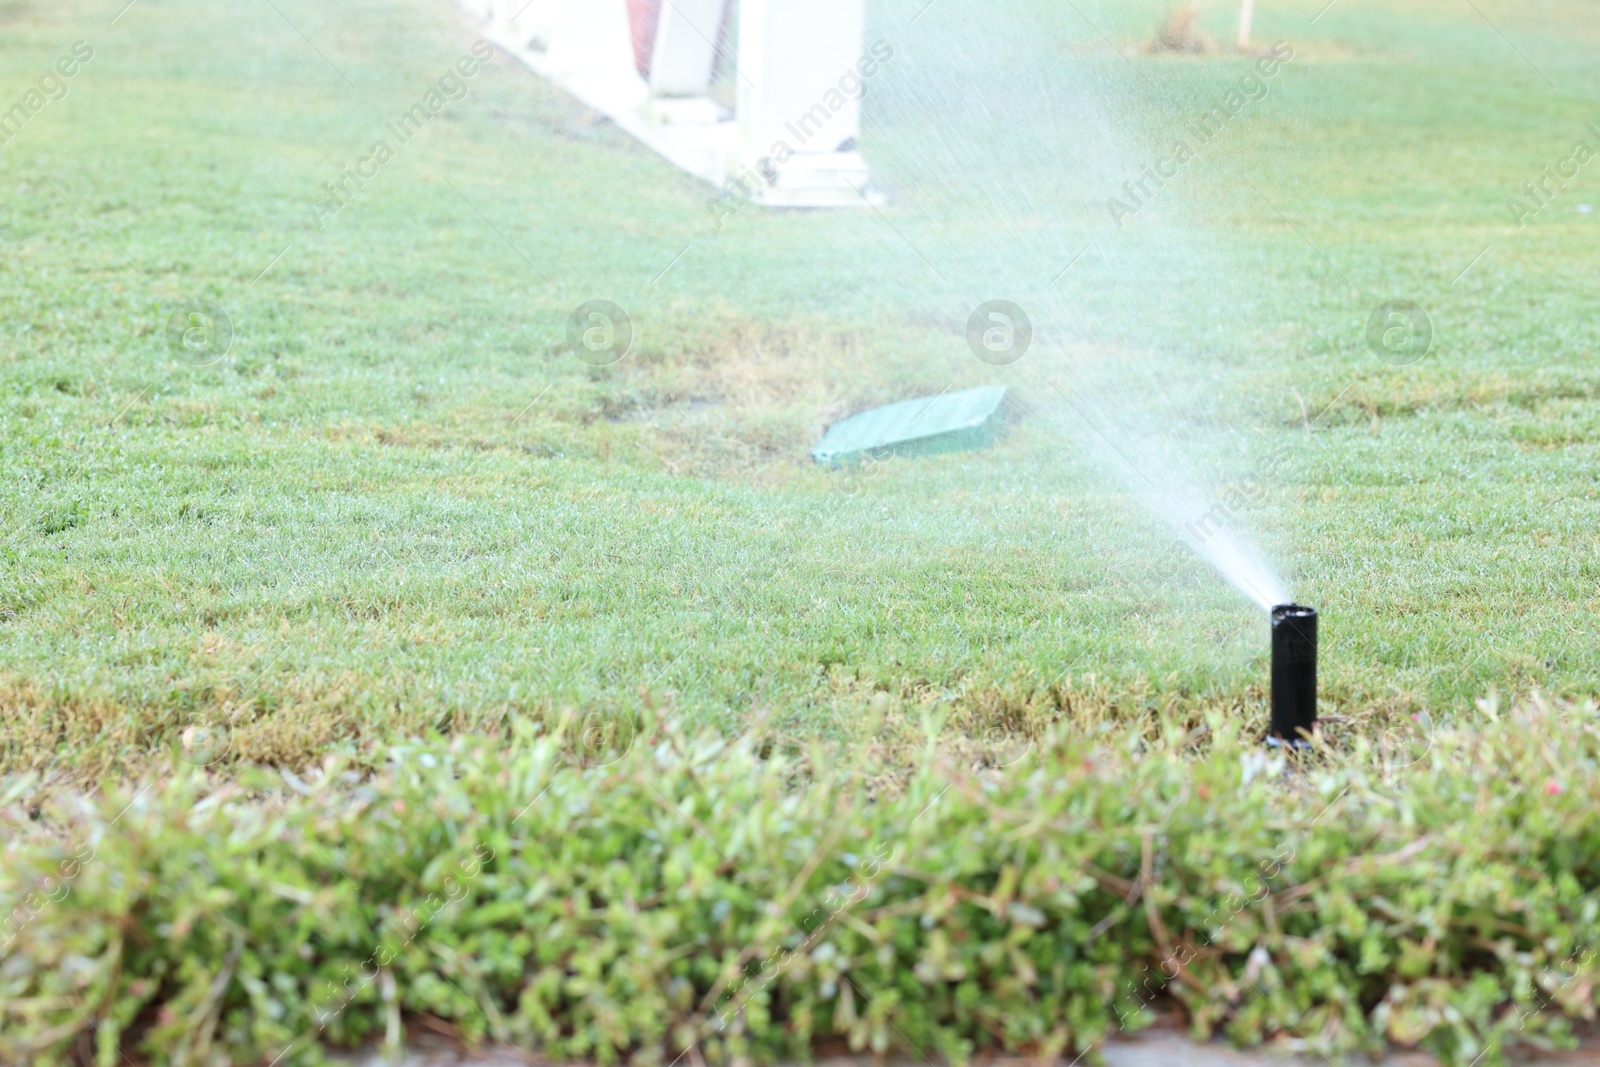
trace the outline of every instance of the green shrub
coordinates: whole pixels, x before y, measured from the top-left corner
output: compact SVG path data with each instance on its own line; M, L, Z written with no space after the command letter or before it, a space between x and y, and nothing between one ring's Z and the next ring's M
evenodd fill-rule
M1157 998L1181 1001L1198 1032L1340 1050L1416 1043L1456 1063L1495 1062L1507 1040L1562 1040L1568 1017L1593 1015L1600 845L1600 723L1593 709L1533 704L1502 715L1489 703L1472 724L1285 767L1219 718L1205 732L1151 743L1129 732L1055 738L1004 770L949 766L936 749L905 775L877 765L870 745L846 754L681 735L659 722L604 767L574 755L573 729L399 746L382 774L362 780L332 761L310 779L259 771L222 783L191 767L164 781L26 810L27 781L12 783L0 893L0 1059L49 1067L90 1046L103 1067L136 1050L155 1063L314 1063L322 1047L401 1038L408 1022L453 1026L467 1041L510 1041L552 1057L668 1065L693 1044L709 1064L769 1063L843 1037L854 1048L966 1058L978 1048L1065 1054L1150 1021Z

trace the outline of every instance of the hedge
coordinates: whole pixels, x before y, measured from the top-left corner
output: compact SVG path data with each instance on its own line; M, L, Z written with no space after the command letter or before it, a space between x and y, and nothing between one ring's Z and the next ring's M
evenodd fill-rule
M1154 738L1130 726L1044 738L1010 767L955 766L934 743L912 768L881 767L873 748L830 750L681 733L659 717L620 755L587 759L570 729L521 726L512 737L432 739L394 747L381 774L357 774L332 758L313 776L254 769L222 779L180 764L164 779L34 804L30 779L7 783L0 885L0 1060L33 1064L258 1064L318 1063L328 1049L380 1040L395 1046L419 1026L475 1042L509 1042L551 1058L644 1064L768 1064L830 1046L966 1060L981 1049L1071 1056L1177 1002L1197 1032L1334 1052L1419 1045L1454 1063L1496 1063L1506 1043L1568 1041L1569 1019L1594 1015L1600 842L1600 721L1593 707L1533 703L1502 711L1493 703L1379 749L1358 739L1289 764L1219 717L1202 731Z

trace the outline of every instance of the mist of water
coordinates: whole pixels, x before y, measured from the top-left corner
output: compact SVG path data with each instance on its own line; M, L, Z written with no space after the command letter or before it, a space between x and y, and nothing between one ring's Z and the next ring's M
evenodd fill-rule
M978 305L1000 297L1022 306L1032 323L1033 341L1022 359L992 367L992 380L1008 386L1034 417L1047 420L1076 453L1091 455L1178 538L1263 610L1289 599L1284 582L1240 526L1240 516L1216 487L1235 479L1258 440L1239 397L1250 352L1241 342L1265 316L1252 280L1260 269L1199 220L1202 202L1238 193L1226 175L1248 114L1203 147L1195 146L1191 121L1248 70L1240 61L1203 61L1214 95L1180 91L1162 63L1128 55L1129 42L1110 43L1094 19L1112 14L1109 8L1007 4L1003 13L984 0L941 0L911 21L922 0L875 11L867 37L890 42L896 55L868 88L866 137L877 180L895 199L889 212L844 213L819 224L840 226L842 241L872 242L882 254L857 263L862 287L927 307L942 320L959 325ZM1197 155L1130 216L1117 219L1107 206L1150 166L1168 157L1179 139L1190 143Z

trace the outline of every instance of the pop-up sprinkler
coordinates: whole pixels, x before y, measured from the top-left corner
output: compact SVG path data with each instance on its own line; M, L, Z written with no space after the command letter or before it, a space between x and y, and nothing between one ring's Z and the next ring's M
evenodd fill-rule
M1317 614L1315 609L1295 604L1284 604L1272 608L1270 613L1272 658L1271 675L1271 724L1269 745L1308 746L1317 720L1316 696Z

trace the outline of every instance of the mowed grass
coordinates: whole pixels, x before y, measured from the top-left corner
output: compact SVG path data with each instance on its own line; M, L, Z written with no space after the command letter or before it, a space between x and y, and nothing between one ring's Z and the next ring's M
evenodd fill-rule
M1082 401L1114 426L1148 414L1132 382L1169 381L1207 498L1220 499L1272 454L1260 499L1231 520L1280 565L1298 598L1322 608L1324 712L1375 730L1412 711L1446 717L1486 690L1598 693L1600 371L1596 365L1595 164L1520 230L1504 204L1599 121L1597 27L1584 3L1457 5L1413 2L1272 5L1257 16L1259 41L1290 40L1297 58L1133 227L1109 227L1103 178L1073 141L1073 122L1096 113L1160 159L1174 123L1248 74L1249 58L1146 56L1162 5L1005 3L986 18L962 0L874 5L868 34L901 50L868 90L864 145L896 200L880 214L741 211L716 230L703 188L501 54L332 219L317 227L310 203L472 46L475 36L448 4L417 0L234 6L147 2L0 6L0 101L9 106L81 38L95 56L0 154L0 529L0 768L90 776L163 759L192 725L227 730L230 758L291 763L428 731L498 731L514 716L626 714L644 700L732 730L756 718L799 736L846 736L870 711L908 738L934 726L987 737L1061 717L1184 716L1217 704L1261 720L1267 624L1258 610L1203 565L1172 554L1172 537L1023 365L1002 372L973 359L962 333L976 299L1071 300L1090 315L1078 338L1101 354ZM827 422L869 404L994 380L1015 387L1009 431L994 448L830 473L806 455ZM627 308L635 345L615 367L589 367L564 350L567 313L595 297ZM1436 338L1422 362L1397 368L1373 356L1363 334L1373 306L1396 297L1427 308ZM173 309L198 298L223 306L235 331L227 357L205 368L175 359L163 332ZM1069 114L1038 93L1053 73L1090 90ZM1052 277L1088 242L1096 247L1063 285ZM1214 37L1230 39L1227 4L1206 16ZM999 158L1016 184L984 199ZM962 109L965 92L1004 110Z

